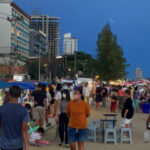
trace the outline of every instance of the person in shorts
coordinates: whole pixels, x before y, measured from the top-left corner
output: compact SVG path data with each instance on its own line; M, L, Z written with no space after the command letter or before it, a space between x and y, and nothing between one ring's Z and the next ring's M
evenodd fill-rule
M91 95L91 90L89 85L88 82L86 82L83 88L84 100L88 103L89 103L90 93Z
M54 117L55 111L54 105L55 101L55 91L52 85L49 85L49 92L51 97L50 106L50 113L49 117L52 118Z
M38 89L31 94L31 95L34 99L33 98L34 102L34 113L33 113L35 121L36 121L36 125L42 128L43 128L43 124L45 115L44 108L46 104L46 97L47 99L46 94L47 93L43 90L41 89L43 88L42 84L38 84Z
M122 122L121 126L128 128L130 128L130 126L132 119L134 115L134 111L133 104L131 97L131 91L128 89L127 89L124 94L124 95L126 98L123 108L121 113L122 117Z
M79 89L76 89L74 93L74 100L69 102L67 106L67 107L66 111L69 119L68 138L68 142L70 145L70 149L72 150L76 150L76 142L78 142L78 149L80 150L84 150L84 142L88 141L88 140L87 117L91 116L90 115L90 109L89 104L81 100L81 94Z

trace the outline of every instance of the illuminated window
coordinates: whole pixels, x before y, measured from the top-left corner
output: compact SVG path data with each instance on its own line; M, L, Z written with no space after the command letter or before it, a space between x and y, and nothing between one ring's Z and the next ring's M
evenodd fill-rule
M11 31L11 33L14 33L14 28L12 26Z
M17 32L17 36L20 36L20 32L18 30Z

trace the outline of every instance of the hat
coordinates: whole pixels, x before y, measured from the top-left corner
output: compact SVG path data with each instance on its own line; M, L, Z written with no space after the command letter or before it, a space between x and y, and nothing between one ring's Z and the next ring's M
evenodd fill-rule
M9 92L9 88L5 88L4 92L5 90L5 92Z

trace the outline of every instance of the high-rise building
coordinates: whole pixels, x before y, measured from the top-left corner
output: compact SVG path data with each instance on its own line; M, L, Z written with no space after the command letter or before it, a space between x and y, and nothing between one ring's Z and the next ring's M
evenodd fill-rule
M46 34L44 34L44 33L40 31L36 31L32 29L31 28L30 35L30 56L33 57L39 57L39 55L42 56L47 56L46 45Z
M48 15L33 15L35 16L31 16L30 21L30 27L35 30L37 31L41 30L43 32L47 35L47 51L50 55L51 56L58 56L59 54L59 42L60 38L59 29L59 18L50 16Z
M71 37L71 33L66 33L68 34L64 34L63 49L63 53L66 55L71 55L78 51L78 39L77 38L73 38Z
M30 23L30 19L29 15L25 12L16 4L10 0L0 0L0 63L3 64L18 64L22 65L26 64L27 59L29 55L29 43Z
M136 79L138 79L138 80L143 78L143 72L141 68L136 68Z

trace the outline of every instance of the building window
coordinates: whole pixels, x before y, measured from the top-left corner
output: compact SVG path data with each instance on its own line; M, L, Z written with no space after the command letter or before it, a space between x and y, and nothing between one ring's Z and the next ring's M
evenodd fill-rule
M14 31L15 33L13 26L11 29L11 33L14 34Z

